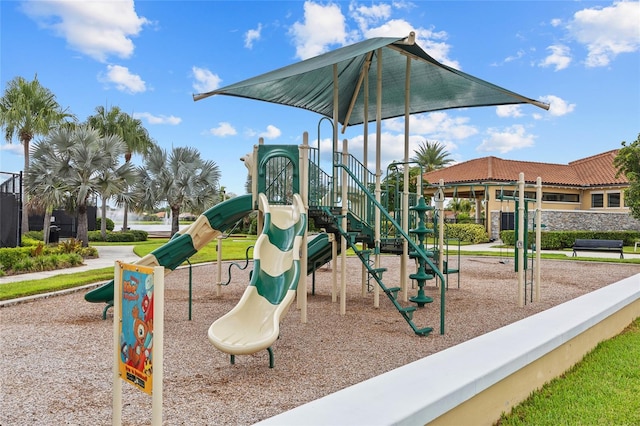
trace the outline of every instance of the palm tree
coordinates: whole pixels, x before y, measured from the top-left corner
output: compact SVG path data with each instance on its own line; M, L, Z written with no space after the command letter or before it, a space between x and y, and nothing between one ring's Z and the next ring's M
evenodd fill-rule
M73 128L63 126L49 133L45 139L36 145L34 152L34 169L49 169L51 174L56 179L55 184L77 208L78 214L77 239L81 241L83 246L88 246L88 230L87 209L91 196L102 193L106 195L104 182L105 176L118 175L118 165L117 158L125 153L126 147L122 139L117 136L101 137L99 132L89 126L84 125ZM113 186L117 187L120 182L117 178Z
M125 162L129 163L134 153L146 155L151 147L155 145L148 132L141 121L124 112L119 107L114 106L109 109L99 105L95 110L97 113L87 118L87 124L99 130L102 136L117 135L125 142L126 148L124 154ZM116 197L118 205L124 206L123 225L125 231L128 227L128 204L131 198L127 193L128 189L128 185L123 188L123 192Z
M54 208L58 207L63 204L67 193L65 187L51 168L47 162L52 154L48 152L49 146L40 142L33 146L29 169L25 177L26 185L30 199L29 205L30 209L44 211L43 234L45 244L49 244L49 233L52 213Z
M8 83L0 102L0 126L4 128L6 141L10 144L15 136L23 145L24 155L24 174L28 175L29 163L29 144L36 135L46 135L50 130L69 118L76 119L73 115L62 109L58 103L54 94L48 89L42 86L38 80L36 75L32 81L28 81L22 77L16 77ZM24 208L22 215L22 234L28 232L28 208ZM23 190L27 197L30 192L26 186Z
M137 167L140 177L134 188L134 193L140 210L157 208L158 204L165 202L170 206L172 219L171 236L179 231L179 216L181 211L186 209L193 213L198 214L214 204L219 200L218 191L218 184L220 177L219 168L215 162L202 160L200 154L195 148L187 147L174 147L170 155L163 149L155 146L145 158L145 163L143 167Z
M418 149L414 150L415 156L410 159L419 163L422 167L424 172L428 172L445 167L447 165L453 161L450 157L444 146L437 142L424 141L420 145Z
M132 200L130 194L126 191L128 187L134 183L137 177L137 172L131 163L126 162L120 166L118 160L125 148L124 142L117 135L111 135L100 139L103 154L109 158L111 162L110 166L97 171L96 179L97 189L101 199L101 235L104 240L106 237L106 214L107 202L110 198L115 197L128 203Z
M464 199L454 198L449 202L448 206L448 210L453 212L456 219L457 219L460 213L468 215L472 210L472 205L470 200Z

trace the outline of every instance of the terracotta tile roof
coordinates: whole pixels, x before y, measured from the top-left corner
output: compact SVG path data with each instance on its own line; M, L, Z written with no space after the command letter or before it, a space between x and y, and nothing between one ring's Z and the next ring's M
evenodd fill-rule
M601 186L611 184L628 184L627 179L623 176L615 177L617 170L612 163L617 153L617 149L571 162L567 165L561 164L507 160L492 156L475 159L423 174L424 178L431 183L436 183L443 178L446 183L497 182L517 182L520 171L524 173L526 181L534 183L538 176L542 177L542 182L547 185L580 186Z

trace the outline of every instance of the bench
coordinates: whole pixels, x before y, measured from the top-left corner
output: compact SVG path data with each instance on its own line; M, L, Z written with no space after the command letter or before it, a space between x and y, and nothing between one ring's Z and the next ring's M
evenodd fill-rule
M609 252L620 252L620 258L623 259L623 240L612 240L590 239L576 239L573 246L573 256L575 257L577 251L586 251Z

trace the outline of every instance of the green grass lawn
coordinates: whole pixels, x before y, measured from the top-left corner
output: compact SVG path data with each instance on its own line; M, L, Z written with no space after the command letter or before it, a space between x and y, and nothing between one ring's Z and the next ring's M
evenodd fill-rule
M249 249L248 255L251 260L254 252L250 247L254 246L256 242L256 237L252 236L237 238L231 236L222 240L222 260L234 260L245 259L247 255L247 249ZM191 264L195 264L199 263L217 261L217 240L214 240L193 255L189 260ZM134 250L135 255L142 257L152 252L166 243L169 239L154 239L143 244L136 243Z
M510 426L523 425L549 426L564 425L640 425L640 318L638 318L621 334L607 341L602 342L579 363L560 377L553 380L534 393L526 400L514 408L510 414L502 416L497 424Z

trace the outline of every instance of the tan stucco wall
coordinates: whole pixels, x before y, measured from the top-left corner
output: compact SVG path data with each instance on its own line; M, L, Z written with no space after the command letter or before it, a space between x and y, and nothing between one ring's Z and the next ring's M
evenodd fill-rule
M628 305L564 344L497 383L429 423L431 425L491 425L495 423L503 412L509 412L511 408L527 398L532 392L566 371L578 362L600 342L608 339L619 334L636 318L640 317L640 299Z

